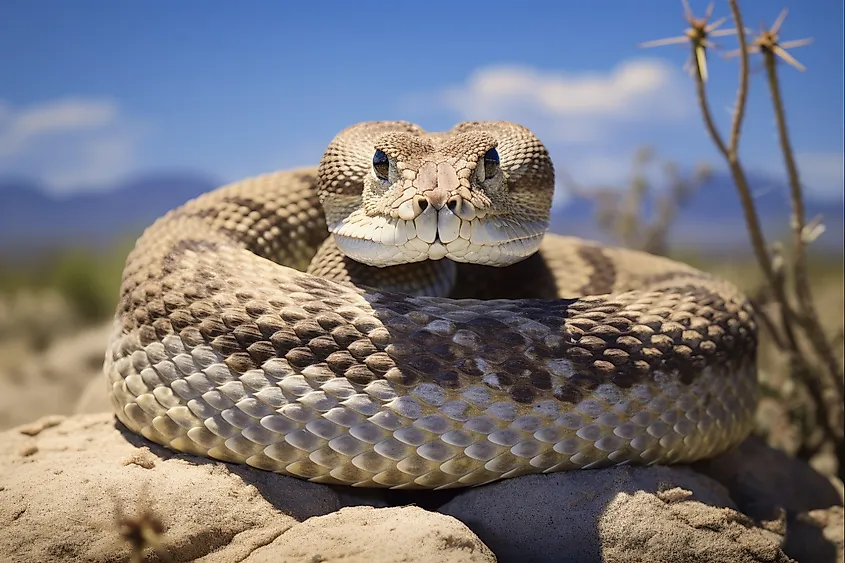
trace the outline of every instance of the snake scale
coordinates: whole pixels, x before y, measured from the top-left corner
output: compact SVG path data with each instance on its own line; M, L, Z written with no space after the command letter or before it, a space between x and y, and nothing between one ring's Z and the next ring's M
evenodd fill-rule
M234 183L205 194L166 214L145 231L128 257L104 368L116 417L131 430L167 448L328 484L399 488L441 488L473 486L525 474L633 463L678 463L714 456L739 443L750 432L756 398L756 325L749 301L731 284L670 259L547 233L555 175L546 147L526 128L504 122L461 123L446 133L429 133L407 122L367 122L345 129L330 143L318 167L283 171Z

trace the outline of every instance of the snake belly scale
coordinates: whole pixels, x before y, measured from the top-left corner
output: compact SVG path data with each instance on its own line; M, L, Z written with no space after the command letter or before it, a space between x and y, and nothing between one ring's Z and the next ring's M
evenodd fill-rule
M464 123L445 133L428 133L406 122L369 122L344 129L327 148L319 167L279 172L241 181L209 192L168 213L145 231L128 257L104 368L116 417L131 430L167 448L328 484L400 488L442 488L478 485L524 474L632 463L678 463L711 457L738 444L750 432L756 399L756 325L750 303L732 284L665 258L546 233L554 183L553 167L544 146L527 129L505 122Z

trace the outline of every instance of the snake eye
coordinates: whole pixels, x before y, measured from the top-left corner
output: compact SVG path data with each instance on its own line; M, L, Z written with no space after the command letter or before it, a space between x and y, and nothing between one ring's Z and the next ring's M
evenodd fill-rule
M389 160L387 155L382 150L376 149L373 158L373 167L377 177L383 180L387 180L389 173Z
M484 157L485 177L488 178L494 176L499 167L500 159L498 153L495 148L492 148L485 153Z

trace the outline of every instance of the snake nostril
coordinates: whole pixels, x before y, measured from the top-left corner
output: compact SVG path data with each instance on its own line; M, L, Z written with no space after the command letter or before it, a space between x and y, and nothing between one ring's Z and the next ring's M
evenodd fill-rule
M428 202L424 199L419 199L417 203L418 203L421 212L426 210L425 209L429 206Z
M458 198L452 198L447 202L447 206L450 211L454 213L456 213L459 205L458 206L459 202Z

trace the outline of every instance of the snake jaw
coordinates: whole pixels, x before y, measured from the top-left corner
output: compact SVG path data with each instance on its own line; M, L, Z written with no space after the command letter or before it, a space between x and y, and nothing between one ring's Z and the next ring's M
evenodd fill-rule
M457 214L447 206L438 210L430 205L412 221L384 215L369 216L360 208L329 228L338 247L349 258L368 265L382 267L429 260L450 259L454 261L495 266L507 266L525 259L538 249L548 225L544 220L516 220L490 215L469 214L468 210L456 207Z

